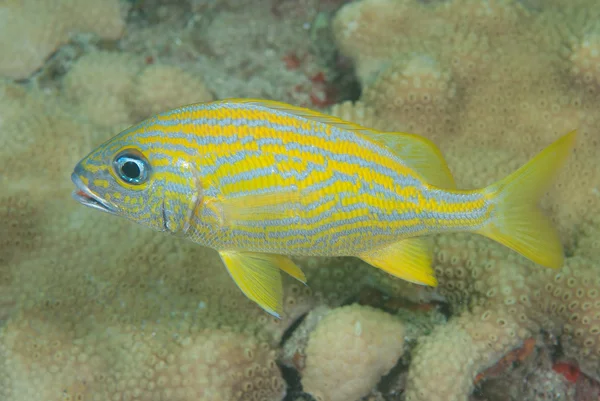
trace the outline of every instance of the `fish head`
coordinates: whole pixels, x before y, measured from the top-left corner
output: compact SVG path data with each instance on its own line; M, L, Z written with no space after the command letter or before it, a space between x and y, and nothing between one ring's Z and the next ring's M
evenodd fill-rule
M188 155L173 156L156 145L142 145L135 140L135 131L131 132L125 131L102 145L90 153L75 166L71 178L76 187L72 197L83 205L111 214L117 215L159 231L165 231L175 234L185 234L188 230L201 197L201 188L199 184L199 173Z

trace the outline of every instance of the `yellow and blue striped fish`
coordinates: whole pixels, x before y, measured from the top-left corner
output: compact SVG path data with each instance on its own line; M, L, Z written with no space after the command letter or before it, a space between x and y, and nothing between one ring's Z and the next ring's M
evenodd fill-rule
M271 101L231 99L210 103L189 105L154 116L122 132L93 151L76 165L71 178L77 188L73 197L84 205L127 218L157 230L181 236L218 251L231 276L242 291L269 313L279 317L282 311L281 269L304 283L305 275L288 257L295 255L333 256L355 256L393 275L415 283L435 286L431 250L422 236L436 233L465 231L478 233L498 241L541 265L557 268L563 263L563 250L556 231L535 205L567 157L575 141L575 131L559 139L514 173L499 182L480 190L458 190L441 152L428 140L412 134L379 132L310 110Z

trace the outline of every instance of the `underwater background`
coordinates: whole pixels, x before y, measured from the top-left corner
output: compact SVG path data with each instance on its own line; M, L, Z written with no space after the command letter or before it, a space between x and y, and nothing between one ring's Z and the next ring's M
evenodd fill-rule
M202 401L206 400L333 401L599 400L600 384L600 55L600 3L596 0L173 0L0 0L0 401ZM559 229L567 258L562 270L540 267L486 238L465 233L435 236L436 289L414 285L390 276L354 258L295 258L308 277L308 287L285 276L285 313L278 321L245 297L230 278L216 252L79 205L71 198L73 166L87 153L131 124L172 107L230 97L271 99L319 110L377 130L409 132L426 136L443 151L460 189L480 188L508 175L557 138L578 128L577 147L541 205Z

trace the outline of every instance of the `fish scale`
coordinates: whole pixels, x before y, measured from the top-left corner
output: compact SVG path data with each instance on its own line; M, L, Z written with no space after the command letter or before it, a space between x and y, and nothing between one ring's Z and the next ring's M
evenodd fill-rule
M519 170L489 187L476 190L458 190L443 156L431 141L412 134L380 132L306 109L271 101L231 99L223 101L190 105L159 114L127 129L92 152L76 166L72 178L78 189L73 195L81 203L193 241L218 251L232 277L244 293L270 313L280 316L282 292L279 269L304 282L304 274L288 257L295 255L332 256L355 256L398 277L420 284L437 285L431 263L431 247L423 236L443 232L468 231L487 236L544 265L557 268L562 262L562 248L555 230L537 208L537 202L571 149L575 138L574 132L556 141Z

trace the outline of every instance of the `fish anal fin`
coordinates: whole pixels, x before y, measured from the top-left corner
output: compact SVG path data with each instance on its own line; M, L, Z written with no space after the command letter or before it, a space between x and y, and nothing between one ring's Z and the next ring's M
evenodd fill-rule
M437 286L437 281L434 274L432 266L432 247L427 239L423 238L408 238L381 248L376 249L357 256L364 261L394 276L416 284L427 285L432 287Z
M220 251L219 253L228 271L236 284L247 297L273 316L280 318L283 312L283 290L280 270L284 271L305 284L306 278L303 272L288 257L281 255L240 251Z

